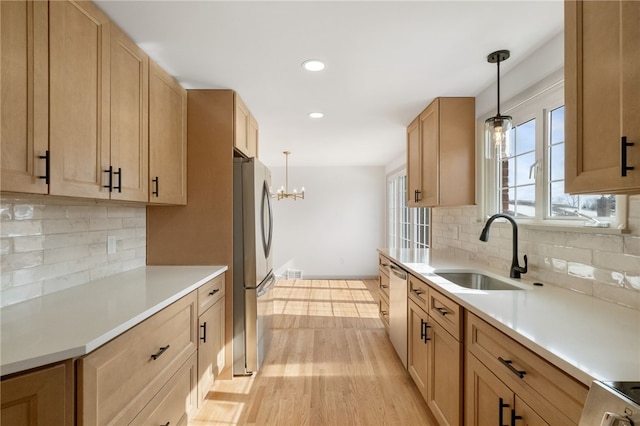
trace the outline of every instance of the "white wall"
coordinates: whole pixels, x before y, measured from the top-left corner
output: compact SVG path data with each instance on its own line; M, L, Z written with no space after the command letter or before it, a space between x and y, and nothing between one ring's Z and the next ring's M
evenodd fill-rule
M385 167L289 167L289 189L305 187L305 200L286 199L277 201L273 198L274 222L274 269L277 275L284 275L287 269L302 269L305 278L360 278L377 276L377 248L384 246L385 182ZM271 168L273 190L284 184L284 167Z

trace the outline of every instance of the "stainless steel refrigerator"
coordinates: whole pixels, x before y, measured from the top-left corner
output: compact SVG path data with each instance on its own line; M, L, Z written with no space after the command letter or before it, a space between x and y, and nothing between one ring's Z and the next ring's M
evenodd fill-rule
M273 299L271 290L276 281L272 268L272 250L273 218L271 205L270 182L271 178L270 171L255 158L246 159L234 158L234 164L233 221L234 225L233 298L233 326L234 330L233 347L233 375L249 375L259 369L263 361L271 339L271 320L273 312Z

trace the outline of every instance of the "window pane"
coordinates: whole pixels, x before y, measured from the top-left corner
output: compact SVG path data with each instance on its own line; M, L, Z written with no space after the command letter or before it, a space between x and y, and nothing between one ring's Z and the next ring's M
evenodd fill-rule
M615 195L580 195L579 208L581 213L593 217L615 217Z
M552 181L564 180L564 168L565 164L564 149L564 143L551 146L550 151L550 172Z
M564 106L558 108L551 111L550 122L550 127L551 131L550 140L551 144L563 143L565 134L564 131Z
M534 217L535 215L535 185L526 185L517 187L515 191L516 197L516 203L515 216Z
M535 152L530 152L516 157L516 185L530 184L534 183L533 175L529 178L531 166L535 163Z
M576 216L574 212L578 207L579 199L579 195L570 195L564 193L564 181L560 181L558 182L554 182L550 184L550 198L551 202L550 204L551 216L557 217L568 216Z
M535 150L535 119L529 121L519 125L517 125L515 135L515 147L514 152L516 155Z

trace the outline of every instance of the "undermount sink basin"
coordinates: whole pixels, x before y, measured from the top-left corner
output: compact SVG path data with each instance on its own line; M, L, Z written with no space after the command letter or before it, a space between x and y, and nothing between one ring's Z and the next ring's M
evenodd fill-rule
M523 290L521 288L496 278L491 277L480 273L472 272L444 272L435 274L455 284L465 288L481 290Z

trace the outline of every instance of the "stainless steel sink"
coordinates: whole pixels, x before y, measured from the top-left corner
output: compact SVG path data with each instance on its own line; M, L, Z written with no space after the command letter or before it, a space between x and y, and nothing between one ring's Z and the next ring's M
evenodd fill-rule
M521 288L496 278L491 277L480 273L472 272L446 272L438 273L436 272L437 275L450 281L459 286L471 289L484 290L523 290Z

